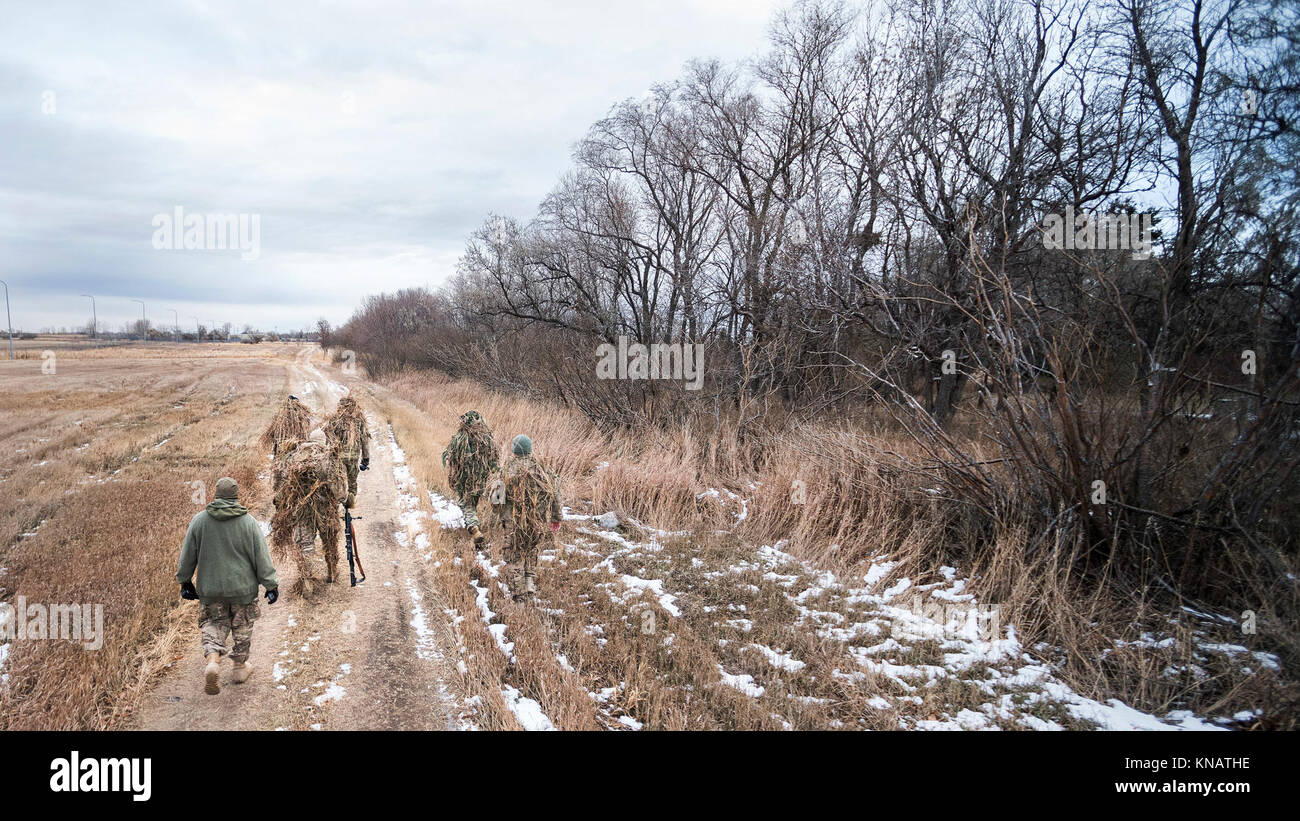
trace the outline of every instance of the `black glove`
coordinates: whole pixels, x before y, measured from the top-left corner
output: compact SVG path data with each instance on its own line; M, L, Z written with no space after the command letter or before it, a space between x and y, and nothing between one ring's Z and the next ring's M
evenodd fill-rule
M199 598L195 587L192 581L186 581L181 584L181 598L185 600L196 600Z
M269 605L272 605L276 603L278 599L278 589L266 590L265 597Z
M369 460L368 458L362 459L359 466L359 470L364 471L368 471L369 467Z

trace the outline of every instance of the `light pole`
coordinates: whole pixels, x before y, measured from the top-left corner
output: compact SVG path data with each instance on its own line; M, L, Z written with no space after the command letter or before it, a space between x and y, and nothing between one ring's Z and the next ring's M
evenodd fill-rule
M191 319L193 319L196 323L196 342L200 343L202 342L201 333L201 320L197 316L191 315Z
M216 331L216 322L214 318L209 320L213 330L214 344L217 340Z
M171 309L174 315L174 341L179 343L179 317L176 309Z
M97 309L94 295L85 294L80 295L92 301L92 336L96 348L98 348L97 329Z
M142 300L132 299L131 301L141 304L142 308L142 341L147 341L147 320L145 304Z
M10 359L14 360L13 340L12 323L9 302L9 295L7 282L0 280L0 284L4 284L6 307L6 312L8 324L9 345Z

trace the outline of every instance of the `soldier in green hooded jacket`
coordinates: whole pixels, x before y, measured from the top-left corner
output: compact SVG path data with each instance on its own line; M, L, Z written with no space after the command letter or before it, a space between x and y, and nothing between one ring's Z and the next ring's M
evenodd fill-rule
M251 668L248 662L254 621L260 616L257 600L259 585L265 589L267 602L274 605L278 598L278 578L260 525L238 501L239 487L234 479L227 477L217 483L215 500L192 519L183 544L176 577L181 584L182 598L200 601L199 623L202 646L207 663L205 670L205 693L218 695L220 661L227 653L227 641L233 637L233 646L229 652L234 664L232 680L239 685L249 680Z

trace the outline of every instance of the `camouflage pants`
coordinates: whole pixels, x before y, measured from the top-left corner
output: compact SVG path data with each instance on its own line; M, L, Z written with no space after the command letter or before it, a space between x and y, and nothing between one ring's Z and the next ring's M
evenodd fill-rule
M478 507L481 496L481 492L471 492L463 495L458 498L457 503L462 511L465 521L465 525L467 529L474 527L480 526L480 521L478 517Z
M359 457L345 456L345 464L348 482L348 496L354 500L358 491L359 462L358 461Z
M503 552L510 578L515 587L516 592L521 592L524 578L531 577L535 579L539 558L540 549L543 543L549 541L546 537L538 538L526 538L517 534L507 533Z
M199 624L204 655L217 653L223 656L227 655L227 639L233 635L233 646L228 655L235 661L242 663L248 660L254 622L260 615L258 601L247 604L236 604L217 602L201 604L199 615Z
M300 524L295 528L293 536L295 544L302 553L314 549L317 532L313 524Z
M335 522L333 517L325 519L326 524L318 531L314 518L305 517L294 531L294 539L298 549L296 557L300 563L300 570L309 566L303 552L310 551L315 546L316 536L320 536L321 543L329 577L332 578L339 559L339 539L343 524ZM311 575L309 569L305 575Z

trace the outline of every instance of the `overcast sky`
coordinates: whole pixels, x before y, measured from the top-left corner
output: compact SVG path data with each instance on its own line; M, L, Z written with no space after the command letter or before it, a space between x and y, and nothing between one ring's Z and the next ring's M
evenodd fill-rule
M0 278L9 281L15 329L81 325L90 319L88 292L97 296L100 326L114 330L139 315L143 299L151 322L170 327L174 308L186 328L195 318L285 330L312 325L321 316L340 324L366 294L416 285L438 286L453 270L468 234L492 212L526 219L568 166L572 146L612 105L677 77L690 58L746 59L761 51L776 0L665 0L630 2L267 2L68 3L40 0L5 4L0 39ZM246 214L260 217L260 257L245 261L238 250L155 250L155 215L172 214L177 205L188 214Z

